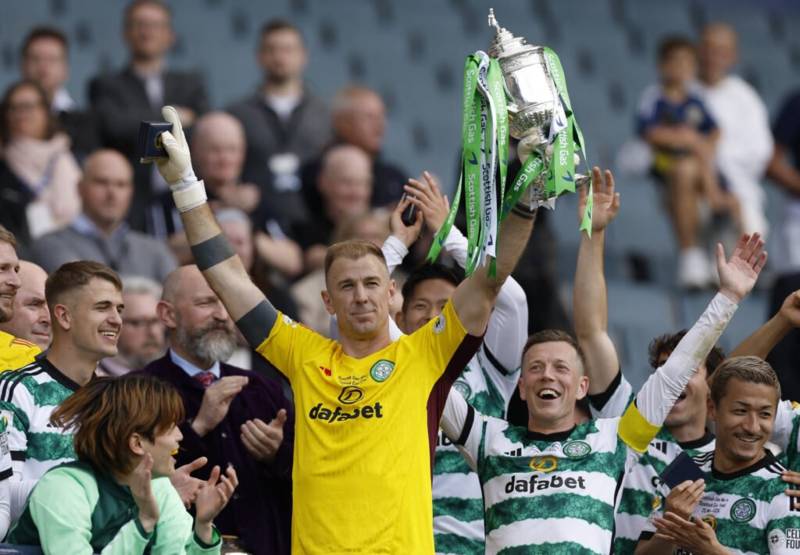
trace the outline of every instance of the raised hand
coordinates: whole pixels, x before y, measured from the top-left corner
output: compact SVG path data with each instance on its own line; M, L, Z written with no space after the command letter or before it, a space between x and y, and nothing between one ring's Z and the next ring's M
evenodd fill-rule
M408 248L418 239L422 228L423 218L421 213L418 209L415 214L416 220L412 226L406 226L402 221L402 213L411 203L410 198L406 195L400 201L395 208L391 215L390 222L390 226L391 234L396 237Z
M190 475L195 471L198 470L207 464L208 460L206 457L199 457L193 461L175 469L175 470L170 476L171 483L178 493L185 507L189 508L194 501L199 490L206 482Z
M409 179L408 183L405 188L408 194L412 195L412 202L417 206L424 216L425 223L427 228L434 233L438 231L444 223L450 210L449 202L446 196L442 194L439 184L436 178L427 171L423 171L423 178L424 182L414 179Z
M747 234L742 235L738 242L730 259L726 261L724 249L721 244L717 244L717 267L720 280L720 292L736 303L740 302L753 288L757 279L767 260L767 254L764 250L764 243L761 239L759 234L755 233L751 236Z
M140 523L146 532L152 532L155 527L160 515L158 504L152 490L152 478L153 458L149 453L145 453L142 459L134 470L128 484L133 498L139 510L138 518Z
M780 316L785 320L793 327L797 328L800 327L800 290L797 290L788 295L785 299L779 311Z
M238 480L234 467L228 466L225 475L221 475L220 466L215 466L208 479L198 493L195 505L195 531L202 541L207 544L211 544L212 534L212 524L213 520L227 504L238 484Z
M162 143L168 154L167 158L157 160L157 166L160 173L171 187L179 187L184 184L188 184L197 180L192 168L190 152L181 123L181 119L176 109L171 106L164 106L162 110L162 115L166 121L172 124L172 131L166 131L161 136Z
M687 480L672 488L665 501L665 512L671 512L680 516L685 519L689 519L703 495L705 488L704 480L700 479L694 481Z
M601 171L596 165L592 170L593 197L592 220L592 232L602 232L617 216L620 206L620 195L615 190L615 183L613 175L610 170ZM588 193L588 187L580 187L579 192L578 219L582 218L585 210Z
M274 419L272 419L268 425L258 418L246 421L241 427L241 440L248 452L257 460L261 462L271 462L274 458L283 440L283 427L287 419L287 413L285 409L280 409Z
M244 376L226 376L216 381L205 390L201 406L197 415L192 422L192 428L198 435L202 437L215 428L226 416L231 403L235 397L248 384L248 378Z

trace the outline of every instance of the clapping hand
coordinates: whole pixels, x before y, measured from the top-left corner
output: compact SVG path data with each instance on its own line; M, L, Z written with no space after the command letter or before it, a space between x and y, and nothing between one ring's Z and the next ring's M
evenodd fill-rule
M210 544L213 535L211 526L214 518L218 515L227 504L238 484L238 480L234 467L228 466L225 475L221 475L220 466L214 466L208 479L198 493L195 505L195 532L204 543Z
M694 481L688 480L683 482L672 488L665 501L665 512L672 512L685 519L689 519L703 495L705 488L705 484L703 479L699 479Z
M241 427L241 440L248 452L257 460L261 462L271 462L275 457L283 441L283 427L287 419L287 413L285 409L280 409L275 418L270 421L269 424L258 418L246 421Z
M191 476L194 471L198 470L207 464L208 460L206 457L199 457L193 461L175 469L175 471L170 476L171 483L178 493L185 507L188 508L193 504L200 489L205 483L205 481Z
M132 496L139 510L138 518L140 523L146 532L152 532L157 524L160 514L159 508L157 502L152 490L152 478L153 458L149 453L145 453L141 460L133 472L131 478L128 483Z
M728 552L719 542L713 528L703 520L695 518L685 519L672 512L666 512L663 518L657 518L653 521L656 528L655 538L670 542L692 553L708 555L727 554Z

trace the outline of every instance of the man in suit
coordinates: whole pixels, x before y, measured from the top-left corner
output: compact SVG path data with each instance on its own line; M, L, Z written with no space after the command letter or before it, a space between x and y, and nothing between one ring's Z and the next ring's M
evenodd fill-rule
M23 41L20 52L20 67L23 78L39 84L44 90L50 103L51 109L58 119L61 126L71 139L71 151L80 161L99 145L95 122L91 113L81 110L66 88L66 84L69 78L69 45L66 35L56 27L40 26L31 30Z
M259 184L271 204L281 204L284 219L280 223L286 226L290 221L306 219L308 215L301 197L299 171L301 164L318 156L331 138L330 114L322 101L311 94L303 80L308 55L300 30L288 21L272 19L262 26L258 51L258 62L264 74L263 82L257 91L233 104L228 111L242 122L246 134L247 152L242 179Z
M166 356L148 365L143 372L162 378L175 386L183 398L187 420L180 426L183 436L177 461L193 460L199 456L207 457L209 463L198 475L207 474L214 465L235 467L241 486L215 522L222 534L236 536L241 548L255 555L288 553L291 512L291 469L294 421L291 404L283 395L279 383L264 378L258 373L240 369L224 363L232 355L237 343L237 332L229 315L196 266L182 266L167 276L158 310L159 317L167 328L170 348Z
M198 115L208 109L208 100L202 77L198 73L167 70L165 58L175 42L175 36L171 24L171 11L161 0L134 0L124 11L124 38L130 52L130 63L119 72L93 78L89 87L90 102L97 115L100 133L104 145L118 150L135 162L139 122L143 120L161 121L159 110L164 103L176 105L182 124L190 127ZM145 208L155 191L165 188L153 166L137 164L135 180L137 187L129 220L134 228L143 230Z

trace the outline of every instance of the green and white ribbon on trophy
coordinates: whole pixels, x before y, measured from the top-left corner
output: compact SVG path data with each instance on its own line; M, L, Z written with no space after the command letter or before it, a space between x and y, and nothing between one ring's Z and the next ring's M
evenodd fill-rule
M481 50L469 55L465 61L462 120L462 148L461 173L448 217L436 235L428 255L429 262L436 259L453 224L459 207L462 187L465 195L468 246L466 272L469 276L476 268L489 262L489 270L493 275L500 224L534 181L545 172L543 196L537 200L538 204L553 207L555 198L567 192L575 192L575 150L580 149L586 162L584 139L573 113L560 60L550 48L544 48L544 56L549 74L555 87L555 102L546 149L535 149L527 159L508 190L506 188L509 147L509 120L503 74L498 61ZM591 183L590 190L580 229L591 234ZM497 206L498 197L502 206Z

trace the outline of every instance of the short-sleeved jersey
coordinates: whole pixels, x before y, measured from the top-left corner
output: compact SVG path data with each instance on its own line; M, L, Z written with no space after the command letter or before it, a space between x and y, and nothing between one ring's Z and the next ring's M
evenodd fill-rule
M766 450L764 458L750 467L730 474L721 473L713 468L713 459L706 464L705 492L692 516L702 519L714 529L719 542L734 554L743 554L763 553L778 554L800 553L800 504L796 499L785 494L786 484L780 477L786 467L782 463L782 456L779 460ZM643 538L651 537L655 529L650 522ZM661 509L653 511L653 517L662 515Z
M276 323L257 351L289 378L294 392L296 419L293 479L292 549L296 553L433 553L431 478L426 405L434 384L446 370L463 369L480 344L480 338L469 336L449 301L440 316L413 333L368 356L356 359L345 354L338 342L325 338L279 313Z
M659 125L670 126L685 125L694 129L703 134L708 134L715 130L717 126L702 100L693 94L687 94L686 98L679 102L675 102L665 97L660 87L652 87L643 93L637 117L637 130L640 135L644 135L650 128Z
M41 349L35 344L2 331L0 331L0 372L7 370L20 368L34 362L36 356L41 353Z
M614 511L623 474L636 462L641 454L626 443L623 437L637 437L638 441L646 440L652 427L639 428L642 421L634 404L622 418L591 420L564 433L545 435L533 433L524 428L511 426L507 421L476 414L472 407L466 406L467 416L456 419L465 423L458 441L463 454L479 475L484 499L486 538L486 554L511 552L560 554L587 553L605 554L610 552L614 527ZM444 415L450 417L451 404Z
M433 480L434 540L437 554L483 554L485 550L482 493L479 478L470 468L453 443L439 429L437 441ZM520 368L509 371L502 366L484 344L453 385L471 405L484 415L505 418L509 400L515 389L519 378Z
M50 468L75 459L72 431L51 425L49 419L55 408L76 391L80 386L65 376L44 357L35 362L19 369L0 374L0 413L8 422L8 442L14 469L26 480L37 480Z

